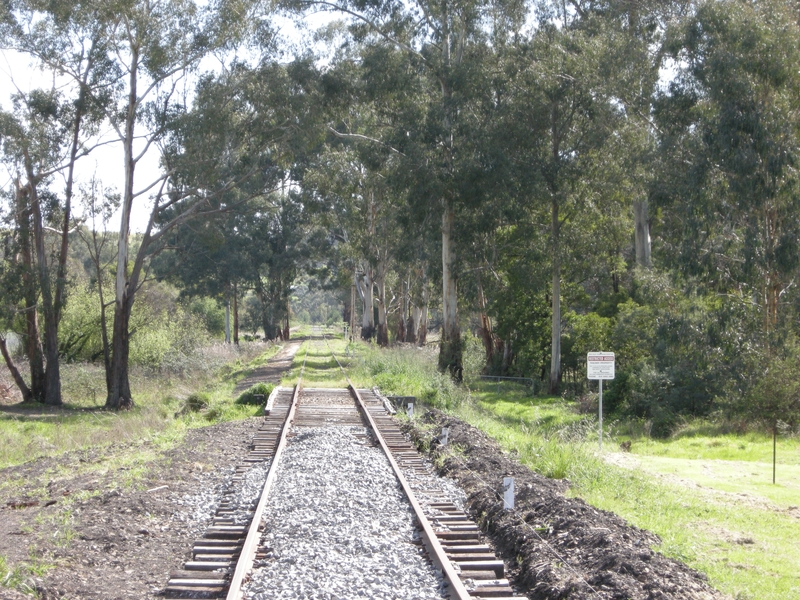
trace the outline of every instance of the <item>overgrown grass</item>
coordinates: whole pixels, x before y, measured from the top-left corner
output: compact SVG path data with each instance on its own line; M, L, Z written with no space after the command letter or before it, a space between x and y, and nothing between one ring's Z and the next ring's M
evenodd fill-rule
M445 409L452 409L468 399L468 392L465 388L455 385L450 378L439 373L436 367L437 357L433 348L396 348L389 351L359 343L351 349L352 355L347 362L348 374L357 387L379 387L383 394L388 395L414 396L434 407Z
M187 376L178 376L162 371L157 372L133 369L130 375L135 407L128 411L107 411L102 408L105 399L98 392L104 388L104 375L101 367L83 364L63 365L65 406L57 409L30 403L6 408L0 412L0 468L16 465L38 457L57 455L64 452L119 443L137 444L147 442L158 446L179 441L187 428L206 425L212 422L244 418L254 413L254 407L233 404L233 390L236 383L278 350L273 347L264 350L264 346L253 344L243 350L210 348L208 362L217 368L199 370ZM228 356L228 363L223 363L222 356Z
M800 532L800 520L790 507L800 505L796 467L795 440L784 442L783 465L787 484L773 487L775 495L764 494L764 498L740 496L747 486L737 485L734 477L728 479L729 490L719 484L707 489L656 477L642 469L626 468L610 464L598 452L596 418L578 413L574 404L556 397L531 397L525 389L512 384L500 385L471 381L468 386L456 387L436 371L435 354L408 348L380 351L360 344L351 363L351 377L360 386L377 383L387 395L412 395L451 412L497 439L504 449L517 455L522 463L547 476L570 480L572 495L579 496L595 506L615 512L633 524L657 533L663 542L655 549L708 574L711 584L739 600L781 600L800 597L800 554L796 550ZM689 463L691 457L722 465L718 458L754 465L772 450L767 437L756 434L737 435L729 432L717 435L699 423L688 425L673 438L655 442L640 436L634 439L635 460L681 460ZM612 448L629 436L606 440L606 448Z

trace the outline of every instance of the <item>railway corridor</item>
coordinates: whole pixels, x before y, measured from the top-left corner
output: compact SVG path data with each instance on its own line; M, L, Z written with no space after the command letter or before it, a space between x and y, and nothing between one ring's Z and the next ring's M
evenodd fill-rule
M197 541L184 570L174 573L165 591L167 597L263 600L272 599L316 599L431 600L441 598L511 598L515 596L504 574L504 565L482 541L479 529L463 512L464 495L454 484L434 475L433 470L399 430L387 401L374 390L302 388L302 371L296 388L276 388L264 408L267 415L246 457L203 537ZM252 493L253 486L264 486L258 495Z

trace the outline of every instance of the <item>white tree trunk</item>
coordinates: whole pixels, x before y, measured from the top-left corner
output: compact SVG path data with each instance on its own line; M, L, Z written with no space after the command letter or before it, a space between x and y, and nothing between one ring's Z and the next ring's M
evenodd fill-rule
M424 346L427 342L428 323L429 301L430 293L429 293L427 277L426 276L423 283L422 296L422 305L419 309L419 315L415 322L418 323L417 333L417 342L419 346Z
M421 309L415 305L411 305L409 319L406 324L406 341L410 343L417 343L418 339L418 332L420 323Z
M637 265L649 269L651 266L651 244L649 218L649 208L647 200L640 200L633 203L635 230L635 256Z
M378 315L377 332L377 343L382 347L388 346L388 334L387 313L385 288L386 270L386 263L382 260L377 267L375 281L377 293L377 311Z
M451 204L447 203L444 208L442 219L442 262L443 284L443 322L442 339L439 360L439 369L448 370L453 378L460 381L462 374L462 358L460 332L457 316L457 280L453 270L456 258L453 243L453 237L455 222L455 212Z

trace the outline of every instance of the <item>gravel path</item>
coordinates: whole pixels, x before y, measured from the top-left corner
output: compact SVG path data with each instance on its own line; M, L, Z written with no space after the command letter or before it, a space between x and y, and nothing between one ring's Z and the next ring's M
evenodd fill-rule
M286 448L267 509L267 524L262 543L268 550L266 559L259 562L245 591L245 598L263 600L270 598L329 600L354 598L420 600L444 598L442 578L424 556L412 520L412 512L381 450L365 444L363 427L300 428Z

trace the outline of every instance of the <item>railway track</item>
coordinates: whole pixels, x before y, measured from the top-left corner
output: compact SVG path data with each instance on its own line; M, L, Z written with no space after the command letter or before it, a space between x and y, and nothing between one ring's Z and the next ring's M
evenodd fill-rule
M167 598L207 598L237 600L248 597L245 590L259 572L255 566L269 561L271 551L262 541L270 518L267 508L284 451L292 438L325 428L358 429L361 443L382 450L412 510L424 553L442 575L446 597L457 599L484 598L507 600L516 596L504 575L504 564L483 541L478 527L453 500L434 483L435 477L431 468L399 429L388 403L376 390L357 390L350 381L348 389L302 388L302 377L308 355L308 346L298 382L294 388L276 388L265 407L266 416L253 441L249 453L237 468L236 473L206 532L193 544L192 557L180 570L172 572L164 593ZM260 488L256 500L240 500L242 489L255 477ZM346 378L345 370L333 352L327 346ZM352 595L339 597L365 597L354 589ZM268 593L258 598L277 597Z

